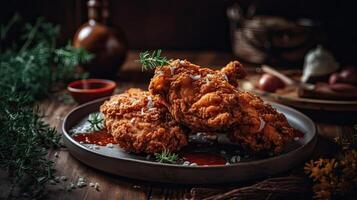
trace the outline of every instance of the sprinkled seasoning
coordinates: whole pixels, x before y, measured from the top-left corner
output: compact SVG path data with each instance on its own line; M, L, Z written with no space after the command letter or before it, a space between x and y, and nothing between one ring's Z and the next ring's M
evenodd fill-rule
M67 177L66 176L62 176L59 178L63 181L67 181Z
M260 117L259 116L260 122L260 126L258 132L262 131L264 129L266 122Z
M96 182L94 186L95 189L98 190L99 190L99 184Z
M135 118L133 118L130 120L130 124L131 122L132 124L135 122ZM141 113L142 116L144 114L142 113ZM143 112L143 110L141 111Z
M223 75L222 75L224 79L228 82L229 81L227 75L223 73Z
M114 140L113 136L105 131L94 131L96 132L83 133L74 135L73 138L76 141L82 144L94 144L102 146L104 146L110 143L115 144L116 144L115 140ZM92 149L91 145L90 147L89 145L88 148Z
M202 132L198 132L197 135L197 136L201 136L206 135Z
M147 104L147 108L149 108L149 109L154 107L154 102L153 104L152 97L150 96L147 97L148 103Z
M184 161L182 165L187 166L191 165L190 164L190 162L188 161Z
M207 74L206 77L209 78L213 78L215 76L212 74Z
M76 187L74 183L70 183L69 185L69 189L75 189Z
M174 76L175 72L176 67L172 66L169 67L169 68L172 76L173 74ZM180 62L181 62L181 61L180 60Z
M210 84L210 81L208 77L205 78L206 84Z
M60 178L61 177L57 176L53 179L58 183L60 182Z
M201 75L190 75L191 79L195 80L199 80L201 77Z
M241 157L238 155L234 155L236 156L232 156L230 160L231 163L237 163L241 161Z
M85 178L80 177L79 179L78 177L77 186L77 187L81 188L86 186L87 184L84 179Z

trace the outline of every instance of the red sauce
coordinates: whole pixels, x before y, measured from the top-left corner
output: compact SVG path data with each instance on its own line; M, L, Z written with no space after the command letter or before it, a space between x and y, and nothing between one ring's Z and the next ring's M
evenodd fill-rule
M216 154L210 153L201 153L196 152L192 153L184 153L183 155L183 159L191 163L195 163L198 165L225 165L226 163L226 159L221 156Z
M111 134L110 134L105 131L97 131L93 132L87 133L82 133L74 135L73 138L75 140L78 142L82 142L88 144L94 144L102 146L104 146L110 143L112 144L116 144L115 140L114 139Z
M294 137L303 138L304 137L304 133L296 129L294 129Z

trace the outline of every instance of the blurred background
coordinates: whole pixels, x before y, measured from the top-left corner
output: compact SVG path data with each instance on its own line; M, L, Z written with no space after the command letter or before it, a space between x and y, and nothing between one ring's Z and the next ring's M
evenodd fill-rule
M248 43L253 41L253 47L260 49L260 53L253 51L259 58L241 58L245 61L255 63L265 62L260 54L269 54L277 57L270 61L284 64L288 63L294 66L302 66L303 56L309 48L315 47L318 43L329 49L342 65L356 64L356 52L355 48L357 35L355 24L357 17L352 1L328 0L330 1L320 0L311 1L305 0L262 0L258 1L250 0L169 0L109 0L108 5L110 13L110 23L115 26L120 26L126 36L130 50L150 50L154 49L196 51L209 51L231 53L239 57L244 57L246 49L250 50L251 46L237 45L237 41L248 40ZM87 0L3 0L0 10L1 23L7 22L17 12L27 21L34 21L38 16L43 16L49 21L61 25L61 43L65 43L73 38L76 31L88 18ZM257 16L277 16L289 21L272 20L271 24L264 24L265 19L252 20ZM300 31L291 31L291 21L303 27ZM293 55L277 55L281 49L291 51ZM271 27L283 27L283 32L271 29ZM258 40L263 38L270 44L260 44ZM248 35L248 38L240 38L239 34ZM282 57L290 59L278 60ZM247 34L243 33L247 29Z

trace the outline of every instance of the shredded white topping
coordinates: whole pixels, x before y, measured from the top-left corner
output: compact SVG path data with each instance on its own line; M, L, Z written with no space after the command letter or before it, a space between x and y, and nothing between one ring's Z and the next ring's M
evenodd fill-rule
M207 77L205 78L206 84L209 84L210 82L209 78Z
M132 118L130 121L130 123L134 123L135 122L135 118Z
M180 60L179 63L183 65L185 64L185 61L184 60Z
M223 73L223 75L222 75L224 79L228 82L229 81L227 75Z
M142 108L141 111L141 115L144 115L144 108Z
M198 80L202 77L199 75L190 75L190 77L194 80Z
M174 76L175 72L176 67L174 66L170 66L169 68L172 76L173 74Z
M265 126L266 122L260 117L259 116L260 122L260 126L258 132L262 131Z
M149 109L154 107L154 102L153 104L152 98L153 97L149 96L147 98L148 102L147 103L147 108L149 108Z
M214 76L213 74L207 74L206 77L211 78L215 77Z

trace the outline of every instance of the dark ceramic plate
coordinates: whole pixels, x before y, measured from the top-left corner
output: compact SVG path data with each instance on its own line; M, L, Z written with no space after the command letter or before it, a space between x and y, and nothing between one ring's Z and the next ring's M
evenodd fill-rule
M108 98L104 98L81 105L70 112L65 118L62 126L64 142L71 154L79 160L88 165L97 169L114 174L126 177L148 181L174 183L187 184L207 184L242 181L266 177L284 172L303 162L309 157L315 146L316 142L316 129L314 124L308 117L293 109L276 103L270 103L274 107L285 115L292 126L304 133L304 137L295 142L292 149L278 156L255 160L244 161L228 165L200 166L188 166L176 164L168 164L155 162L147 159L147 157L128 153L115 146L114 148L104 147L97 149L93 148L88 145L79 143L71 137L70 130L86 119L89 114L94 112L98 112L100 105Z

